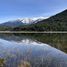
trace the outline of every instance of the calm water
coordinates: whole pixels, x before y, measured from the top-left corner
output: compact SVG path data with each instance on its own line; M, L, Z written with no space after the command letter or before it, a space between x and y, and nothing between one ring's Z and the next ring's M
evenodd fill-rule
M0 58L3 59L4 59L4 65L3 67L25 67L25 66L24 65L26 64L27 66L26 67L62 67L67 67L67 34L0 34Z

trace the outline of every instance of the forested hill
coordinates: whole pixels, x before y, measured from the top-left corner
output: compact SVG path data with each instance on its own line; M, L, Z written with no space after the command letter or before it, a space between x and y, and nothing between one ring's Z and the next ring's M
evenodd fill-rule
M67 10L63 10L65 11L59 13L55 15L50 17L51 18L45 19L34 24L29 25L25 26L21 26L13 29L16 30L26 30L30 31L28 30L37 31L67 31Z
M49 31L48 30L52 31L50 30L55 31L67 31L67 10L64 11L53 16L45 20L43 20L37 23L36 25L42 28L42 30L43 30Z
M65 10L55 15L50 17L47 19L42 20L37 22L38 23L33 22L35 23L30 24L26 25L28 24L24 25L19 25L21 26L10 28L12 27L0 27L0 30L5 30L18 31L67 31L67 10Z

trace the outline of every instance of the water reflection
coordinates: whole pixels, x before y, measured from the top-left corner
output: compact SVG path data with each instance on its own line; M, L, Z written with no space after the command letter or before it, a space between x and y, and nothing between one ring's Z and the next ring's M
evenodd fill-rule
M62 34L0 34L0 38L7 40L19 42L22 40L28 39L27 38L31 40L40 42L45 43L51 46L61 50L61 51L65 51L63 52L67 53L67 34L66 33L64 34L60 33Z
M5 60L5 62L4 67L25 67L26 64L28 67L67 67L67 54L55 48L50 46L46 43L43 43L38 40L39 39L33 38L36 36L28 35L21 35L23 34L19 35L7 34L0 34L1 35L0 38L0 58L4 58ZM41 40L43 39L42 37Z

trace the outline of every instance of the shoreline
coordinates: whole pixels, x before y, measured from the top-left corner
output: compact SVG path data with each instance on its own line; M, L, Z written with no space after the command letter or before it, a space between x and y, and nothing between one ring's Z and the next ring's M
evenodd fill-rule
M67 31L0 31L0 33L67 33Z

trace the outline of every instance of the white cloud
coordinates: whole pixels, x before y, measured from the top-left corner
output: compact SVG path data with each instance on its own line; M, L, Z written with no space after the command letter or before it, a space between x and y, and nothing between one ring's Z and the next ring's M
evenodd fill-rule
M33 17L32 19L34 20L41 19L46 19L48 17Z

